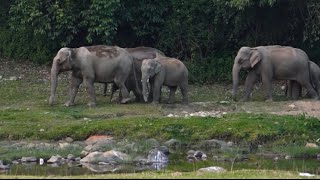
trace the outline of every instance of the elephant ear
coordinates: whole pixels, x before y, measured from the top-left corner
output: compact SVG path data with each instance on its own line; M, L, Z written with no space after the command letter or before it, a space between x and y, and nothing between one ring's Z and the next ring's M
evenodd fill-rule
M155 61L155 66L154 70L155 74L158 74L161 70L162 65L161 65L159 61Z
M64 52L60 52L64 54L65 58L60 59L59 64L61 64L65 62L66 61L71 61L72 57L71 59L71 49L67 48L64 48L63 51Z
M254 49L251 55L250 59L250 63L252 68L259 62L261 61L261 56L258 50L256 49Z

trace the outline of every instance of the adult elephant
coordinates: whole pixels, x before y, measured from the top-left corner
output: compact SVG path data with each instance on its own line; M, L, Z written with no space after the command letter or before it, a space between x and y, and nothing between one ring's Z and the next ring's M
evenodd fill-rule
M281 80L295 80L308 90L314 99L319 99L318 95L312 86L310 79L309 63L309 59L307 55L304 51L300 49L287 46L280 46L276 45L274 46L261 46L252 48L248 47L241 47L237 54L235 58L232 72L233 80L232 98L235 100L236 98L236 93L239 81L239 73L241 69L247 70L248 72L245 83L245 89L242 101L247 101L252 90L253 86L260 76L264 87L267 101L272 101L272 79Z
M149 47L139 46L141 47L131 48L123 48L126 50L133 56L134 69L132 69L136 72L131 71L131 72L126 82L126 86L130 94L131 90L134 94L137 102L143 102L143 96L140 90L142 89L141 76L142 75L141 70L142 61L145 59L154 59L156 56L156 54L163 56L165 56L164 53L159 50L155 48ZM113 83L111 91L110 100L113 98L113 93L119 89L117 85ZM107 85L105 85L104 92L105 96L106 95L107 89ZM134 73L135 73L137 78L137 84L133 74ZM138 83L138 87L136 87L137 85ZM149 97L150 99L153 97Z
M145 102L149 101L148 100L148 95L150 92L150 86L153 90L153 103L155 104L159 103L160 99L161 88L163 85L168 86L170 90L169 101L168 103L174 103L175 94L177 87L181 87L180 88L182 95L182 103L187 105L188 101L188 71L186 67L180 60L173 58L157 56L156 58L152 59L146 59L142 61L141 71L142 73L142 87L143 85L142 91Z
M90 99L88 105L91 106L96 106L96 99L94 87L94 82L106 83L113 82L120 88L123 99L122 99L121 103L127 103L130 99L128 91L125 84L133 65L133 58L125 49L115 46L95 45L97 46L91 46L75 48L61 48L56 55L53 60L51 71L51 94L49 100L49 104L52 105L54 101L57 84L57 77L59 73L66 71L72 71L72 78L70 82L69 99L64 105L69 106L74 105L74 100L78 91L79 86L83 82L87 88Z
M289 80L288 79L286 86L286 94L288 98L295 100L302 96L302 88L300 84L295 81ZM315 87L316 92L319 92L320 84L320 68L315 62L311 61L309 61L310 65L310 69L312 85ZM306 96L306 97L310 97L311 96L309 92L308 92Z

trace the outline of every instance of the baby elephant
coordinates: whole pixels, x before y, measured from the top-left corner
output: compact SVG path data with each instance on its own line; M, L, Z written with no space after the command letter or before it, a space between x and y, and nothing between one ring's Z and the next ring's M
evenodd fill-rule
M185 65L179 60L174 58L159 56L155 57L157 58L151 59L147 59L143 60L141 68L142 76L141 83L142 81L143 96L146 103L148 100L148 95L150 91L153 92L153 102L151 102L155 104L159 103L160 99L161 88L163 85L168 86L170 90L169 103L174 103L175 99L175 92L179 86L182 94L182 104L188 104L188 97L187 93L188 85L188 71Z

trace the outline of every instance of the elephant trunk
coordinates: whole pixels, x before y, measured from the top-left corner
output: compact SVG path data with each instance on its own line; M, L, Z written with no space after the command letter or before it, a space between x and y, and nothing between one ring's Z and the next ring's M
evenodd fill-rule
M51 92L49 100L49 105L52 105L54 101L55 95L57 84L57 79L59 72L59 71L58 67L57 62L56 63L54 60L53 65L51 69Z
M236 64L238 63L234 63L232 72L233 80L232 96L232 99L235 100L236 100L236 94L238 86L239 80L239 75L240 67Z
M148 102L148 97L150 92L150 88L149 77L143 77L142 80L142 91L143 97L145 102Z

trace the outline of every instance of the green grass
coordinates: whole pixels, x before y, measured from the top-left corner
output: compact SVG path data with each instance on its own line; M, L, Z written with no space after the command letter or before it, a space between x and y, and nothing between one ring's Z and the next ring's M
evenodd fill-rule
M44 178L57 179L89 179L248 179L248 177L251 179L306 179L306 177L299 176L298 172L284 171L262 170L237 170L235 171L230 171L222 173L209 173L187 172L175 172L171 171L157 172L135 173L123 174L109 174L99 175L77 176L47 176L43 177L35 176L12 176L0 175L0 178L9 179L40 179ZM311 178L314 179L320 179L319 175Z

